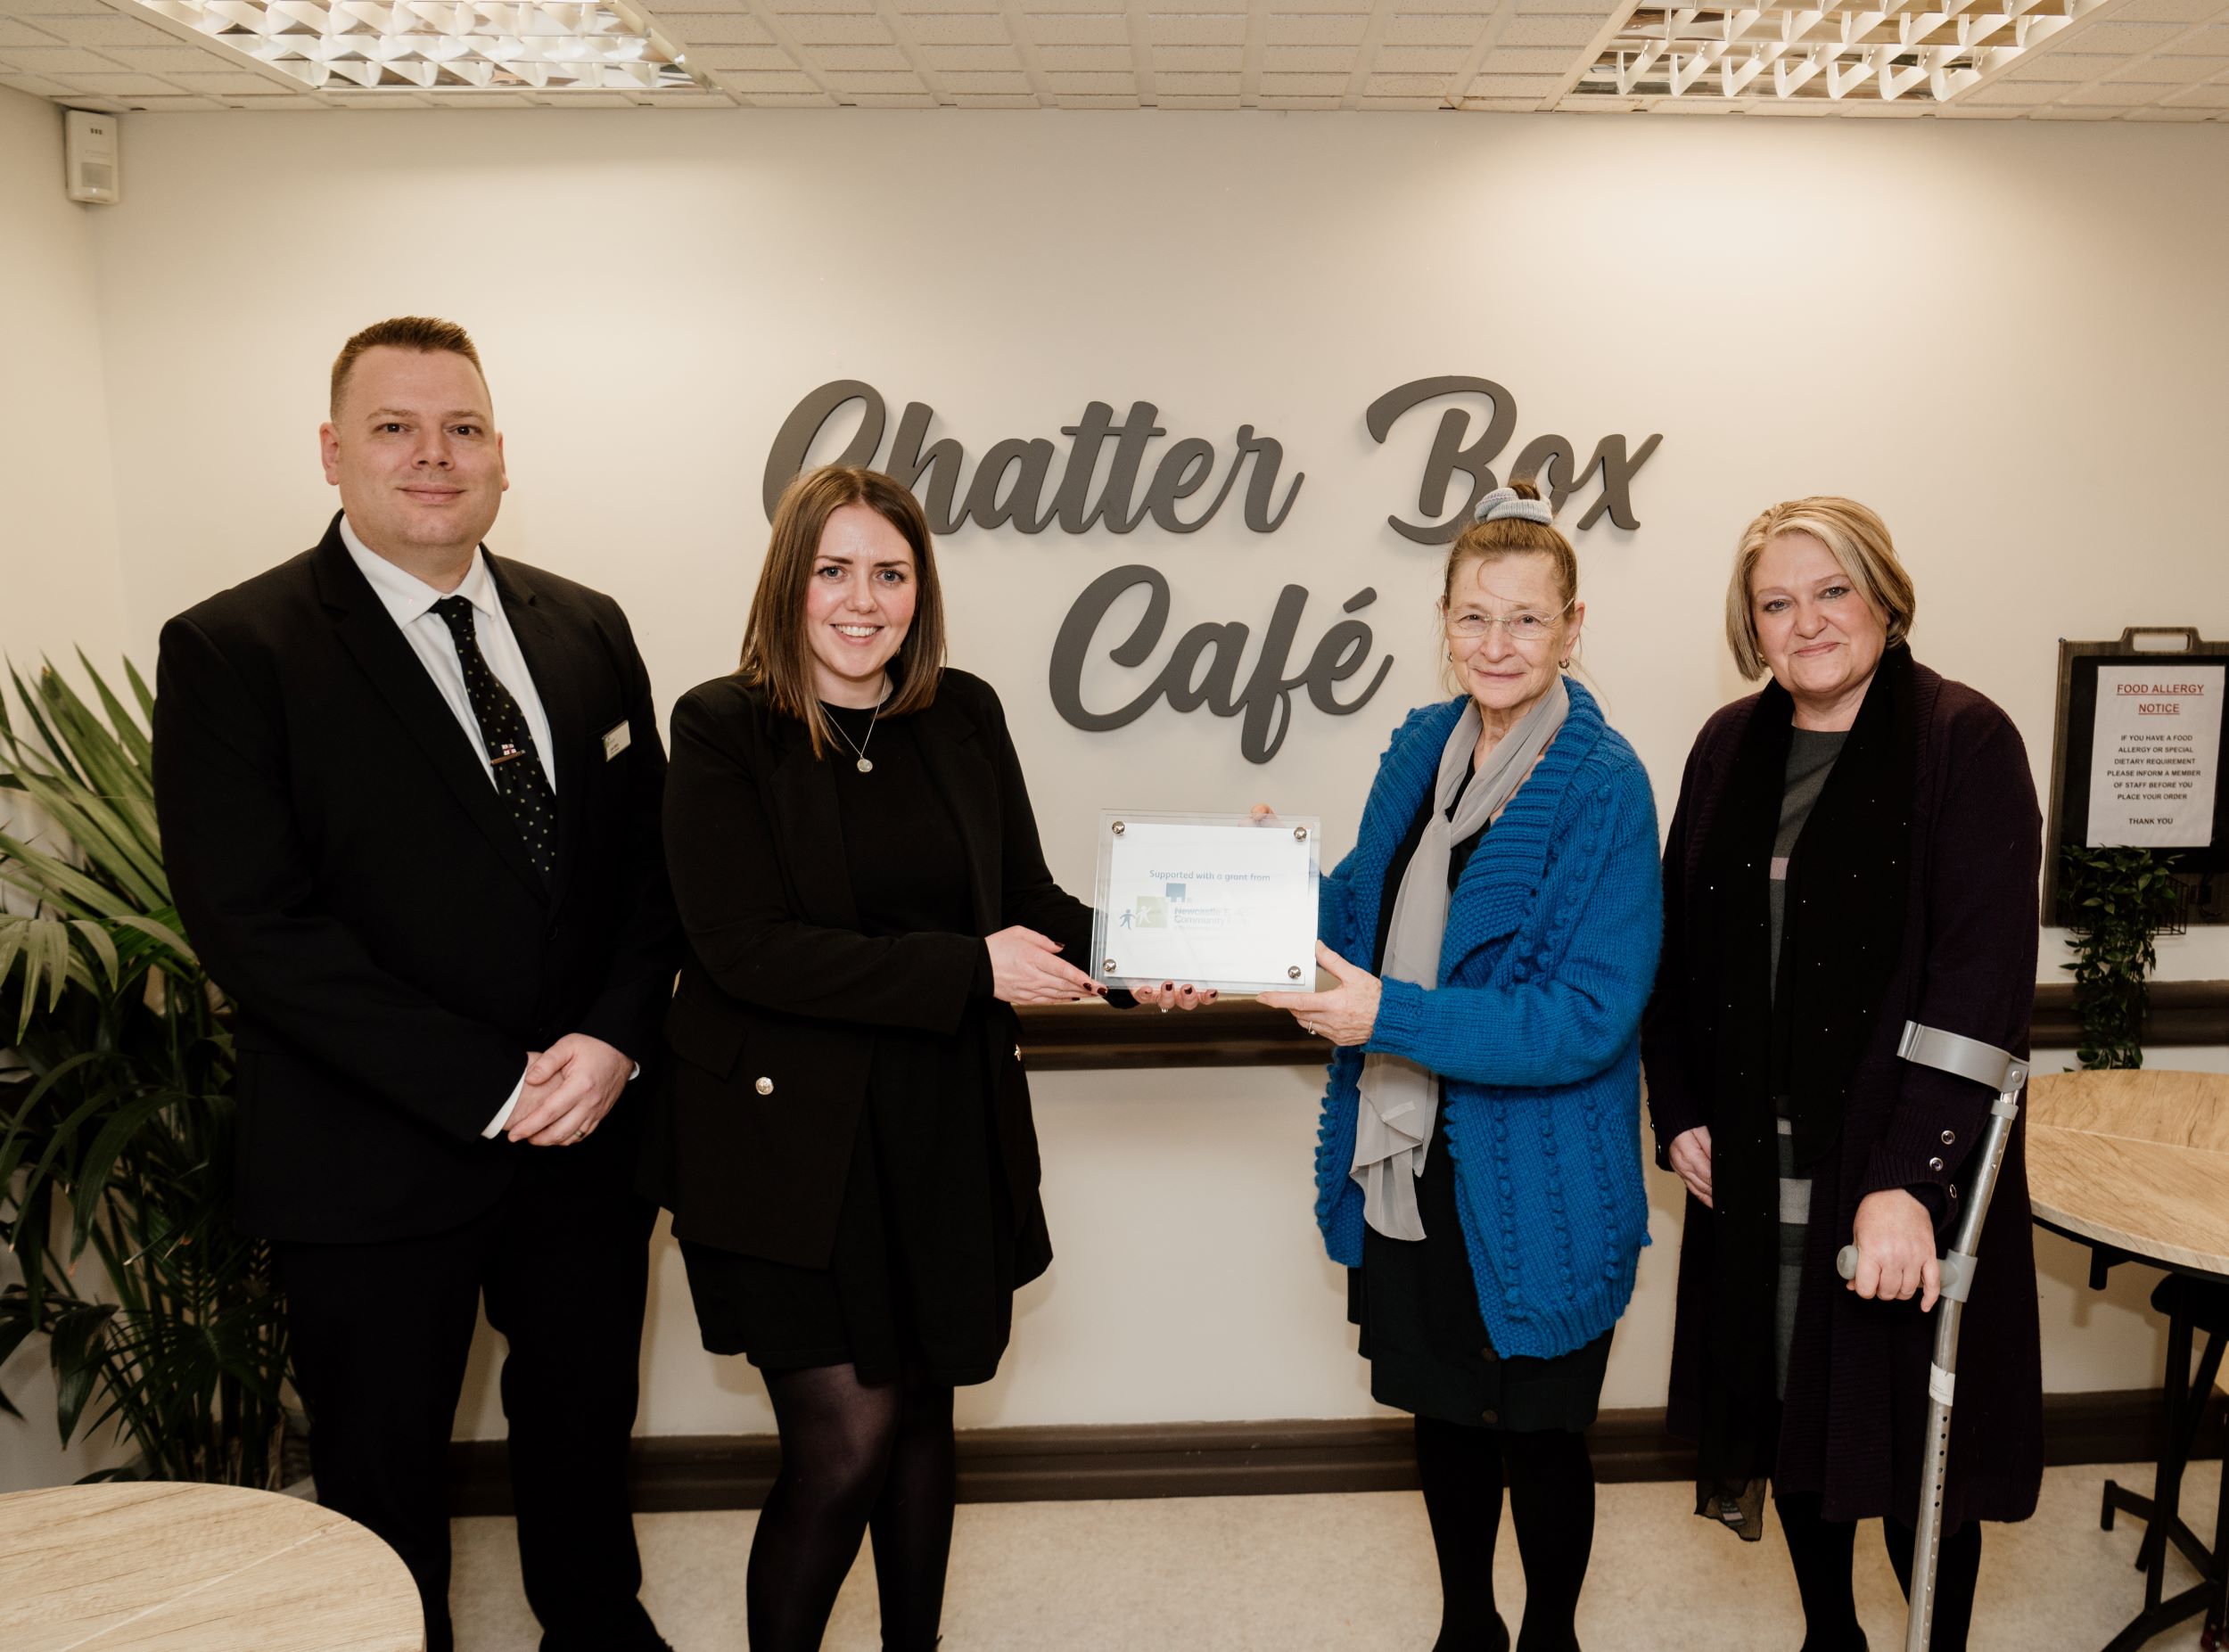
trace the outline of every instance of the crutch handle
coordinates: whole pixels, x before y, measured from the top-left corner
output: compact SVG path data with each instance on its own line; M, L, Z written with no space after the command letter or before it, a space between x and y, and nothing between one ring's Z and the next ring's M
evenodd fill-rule
M1854 1279L1858 1268L1861 1253L1858 1246L1854 1244L1842 1247L1837 1254L1836 1262L1837 1272L1841 1278L1847 1281Z

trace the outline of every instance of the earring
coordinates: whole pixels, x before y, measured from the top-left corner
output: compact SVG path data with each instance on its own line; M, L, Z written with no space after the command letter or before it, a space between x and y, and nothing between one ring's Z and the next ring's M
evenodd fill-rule
M1566 655L1559 662L1559 669L1568 669L1571 664L1571 656Z

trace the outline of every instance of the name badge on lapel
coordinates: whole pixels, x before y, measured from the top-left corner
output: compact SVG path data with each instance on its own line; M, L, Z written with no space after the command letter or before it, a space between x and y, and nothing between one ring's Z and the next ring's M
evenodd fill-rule
M602 745L606 762L614 760L629 747L631 741L631 725L623 719L602 736Z

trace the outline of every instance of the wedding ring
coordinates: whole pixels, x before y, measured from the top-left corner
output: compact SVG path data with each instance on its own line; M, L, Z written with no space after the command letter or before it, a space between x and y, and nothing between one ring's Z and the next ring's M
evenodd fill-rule
M570 1142L576 1142L584 1138L587 1133L586 1128L573 1131L569 1138Z

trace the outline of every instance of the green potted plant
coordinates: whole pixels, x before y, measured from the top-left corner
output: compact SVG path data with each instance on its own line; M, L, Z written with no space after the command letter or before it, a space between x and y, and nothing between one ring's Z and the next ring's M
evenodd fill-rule
M0 1293L0 1361L33 1336L45 1336L57 1385L56 1421L63 1443L112 1422L135 1457L119 1475L275 1486L279 1480L287 1340L267 1246L236 1233L230 1220L234 1052L218 997L181 933L164 873L152 798L148 687L127 662L136 716L80 655L102 711L98 714L48 665L30 682L11 670L21 724L0 694L0 787L14 798L0 841L0 1045L21 1061L16 1082L0 1086L0 1238L19 1263L21 1280Z
M2069 916L2069 944L2076 959L2060 966L2075 974L2075 999L2081 1029L2077 1061L2083 1070L2140 1067L2143 1062L2141 1036L2148 1002L2147 980L2156 966L2155 936L2176 923L2183 892L2174 875L2176 855L2145 848L2066 845L2060 851L2061 908Z

